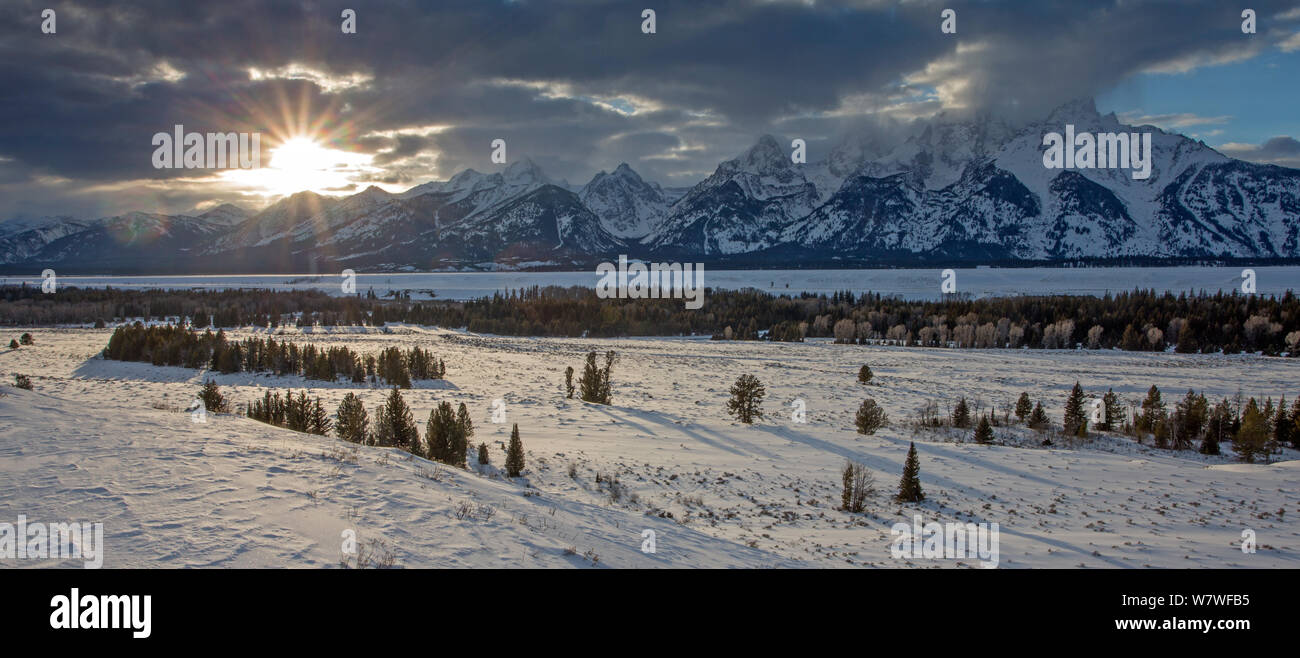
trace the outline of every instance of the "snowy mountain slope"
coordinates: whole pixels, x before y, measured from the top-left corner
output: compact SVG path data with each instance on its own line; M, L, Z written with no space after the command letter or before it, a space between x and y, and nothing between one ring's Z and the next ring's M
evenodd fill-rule
M19 263L33 258L50 243L61 238L81 232L90 227L95 222L63 217L34 220L17 220L0 223L0 263Z
M1010 134L1006 126L985 117L973 123L935 124L881 160L863 164L824 205L783 232L779 242L796 244L813 253L866 256L884 253L945 256L975 260L995 258L1046 260L1135 256L1158 257L1300 257L1296 237L1300 227L1300 171L1234 161L1195 141L1148 126L1136 128L1122 125L1113 115L1099 116L1090 100L1059 107L1047 120ZM1069 123L1079 132L1152 133L1151 177L1135 180L1130 169L1046 169L1042 162L1042 138L1048 131L1063 132Z
M583 204L600 218L601 224L610 233L616 237L635 240L645 237L656 229L666 214L669 203L662 188L655 184L646 182L626 164L622 163L612 173L600 172L579 191L578 195Z
M1235 161L1197 141L1150 126L1125 126L1112 114L1101 116L1090 99L1063 104L1043 120L1015 128L995 116L937 117L906 137L849 133L822 158L796 165L786 145L769 135L690 189L666 189L643 179L627 164L597 175L575 194L566 183L555 183L527 157L489 174L466 169L444 182L425 183L395 195L373 187L343 199L299 192L242 221L239 209L223 206L197 217L131 214L139 225L123 227L123 219L85 221L62 219L0 226L0 264L13 269L56 267L66 270L188 272L315 272L343 266L384 270L476 267L485 263L515 267L533 263L584 266L624 253L639 257L745 260L759 266L814 260L887 258L894 263L1029 261L1129 258L1300 258L1300 170ZM1151 134L1151 177L1136 180L1131 169L1047 169L1043 163L1043 136L1071 124L1078 133ZM130 246L158 244L155 251L131 250ZM125 245L125 253L106 248Z
M64 263L99 264L109 266L146 262L179 262L189 258L195 248L216 239L231 228L223 221L180 215L174 216L136 212L94 221L84 228L49 242L32 255L31 260L53 266Z
M217 225L223 225L229 227L233 227L241 223L252 216L248 211L241 207L229 203L219 205L197 215L198 218Z
M643 241L654 250L701 255L721 255L752 252L776 246L782 231L795 221L811 212L821 199L816 184L809 181L802 166L793 163L790 156L772 136L766 134L751 149L738 158L722 163L711 176L693 188L673 205L663 223Z

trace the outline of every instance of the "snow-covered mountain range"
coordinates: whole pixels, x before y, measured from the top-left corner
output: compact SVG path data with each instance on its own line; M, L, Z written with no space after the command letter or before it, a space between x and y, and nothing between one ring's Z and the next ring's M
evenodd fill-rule
M374 186L344 199L300 192L251 215L229 204L194 216L135 213L94 220L62 218L0 224L0 266L13 271L50 267L72 272L293 272L483 268L575 267L616 258L620 254L778 267L798 263L892 264L1071 261L1085 259L1300 259L1300 170L1233 160L1198 141L1151 126L1125 126L1112 114L1101 116L1089 100L1062 105L1042 121L1016 128L991 115L956 121L940 115L900 142L888 145L873 135L848 135L822 159L794 164L788 144L769 135L690 189L667 189L643 179L626 163L576 189L549 178L527 158L488 174L470 170L393 195ZM1070 124L1077 133L1151 133L1151 176L1139 181L1126 169L1047 169L1043 163L1043 136Z

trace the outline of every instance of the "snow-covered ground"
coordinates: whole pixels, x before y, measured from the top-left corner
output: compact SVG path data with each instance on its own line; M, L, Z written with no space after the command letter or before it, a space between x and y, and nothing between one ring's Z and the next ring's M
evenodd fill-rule
M1241 289L1243 267L1180 267L1036 268L984 268L956 270L956 290L976 297L1060 294L1101 296L1140 288L1166 292L1230 292ZM869 292L912 299L938 299L941 295L942 269L798 270L706 270L705 286L720 289L756 288L775 294L828 294L850 290L858 294ZM385 295L391 291L408 291L412 299L464 300L489 296L497 292L537 286L595 286L601 277L594 270L583 272L463 272L356 274L356 291ZM245 288L277 290L319 290L332 295L342 295L341 273L305 275L121 276L67 276L56 279L60 285L96 288L206 290ZM1256 291L1263 295L1279 296L1300 283L1299 266L1254 267ZM0 284L41 286L41 277L34 271L30 277L0 277Z
M998 522L1001 567L1300 567L1300 460L1288 449L1279 464L1251 465L1140 446L1121 436L1101 436L1080 447L1041 447L1032 431L999 427L996 446L974 445L962 434L913 433L906 420L929 399L945 408L959 396L1001 405L1028 390L1058 424L1067 390L1078 379L1091 395L1113 387L1127 403L1157 384L1170 404L1190 387L1215 399L1236 394L1294 398L1300 391L1300 359L1082 351L988 351L662 339L587 340L490 337L443 330L390 326L389 331L288 331L288 338L375 352L388 345L429 347L447 362L447 381L423 382L404 394L421 426L437 401L465 402L474 413L477 441L489 442L494 467L462 471L438 466L404 453L291 432L232 415L211 415L199 425L185 412L206 372L100 359L109 330L45 329L33 331L36 345L0 352L0 377L29 374L36 390L0 388L0 522L103 522L108 566L334 566L340 564L343 531L352 529L363 546L403 567L729 567L976 566L976 560L891 558L891 527L919 512L927 522ZM348 391L359 391L370 410L382 401L384 389L246 374L212 376L236 403L252 400L267 386L324 396L331 410ZM613 406L592 405L563 398L563 371L592 350L616 349ZM726 392L737 375L754 374L766 385L765 418L748 427L725 416ZM871 469L878 489L861 515L839 511L840 468L849 458ZM925 503L903 505L891 502L910 440L918 446ZM511 481L498 473L511 423L518 423L528 456L525 477ZM852 430L853 413L866 394L881 402L893 422L873 437ZM0 559L2 566L44 566L75 562ZM1256 532L1258 552L1240 551L1243 529ZM870 363L878 384L856 384L856 371ZM807 424L790 419L795 398L807 403ZM507 424L490 423L494 399L505 404ZM643 553L643 529L655 532L656 553ZM617 501L606 482L617 477Z

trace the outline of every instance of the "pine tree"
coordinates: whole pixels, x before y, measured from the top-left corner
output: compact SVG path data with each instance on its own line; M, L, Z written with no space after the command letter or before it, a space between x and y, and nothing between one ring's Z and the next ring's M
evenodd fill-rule
M1277 406L1273 424L1273 440L1275 444L1279 448L1293 441L1292 433L1294 424L1286 404L1284 395Z
M1032 403L1027 392L1022 392L1016 403L1014 412L1017 418L1023 423L1032 411Z
M1158 422L1163 421L1166 415L1166 409L1159 390L1154 384L1149 390L1147 396L1142 403L1141 407L1142 411L1137 420L1135 428L1140 436L1146 433L1154 433Z
M481 465L488 465L490 462L488 447L485 442L481 442L478 447L478 463Z
M418 445L419 435L410 409L405 402L398 388L393 386L385 403L378 413L376 418L375 441L378 446L397 447L409 450Z
M1233 446L1237 454L1247 463L1253 463L1258 456L1264 454L1268 438L1266 421L1253 396L1247 404L1245 410L1242 415L1241 426L1234 439Z
M987 416L982 415L974 434L974 439L976 443L983 444L992 444L994 437L993 432Z
M871 435L888 422L888 417L882 408L872 399L868 398L863 401L855 416L855 424L859 434Z
M1176 404L1174 417L1170 423L1173 435L1174 447L1181 450L1191 449L1201 437L1209 418L1209 409L1207 399L1189 389L1183 400Z
M329 415L325 409L320 398L315 398L310 418L309 429L311 433L323 436L327 436L332 425Z
M858 382L865 384L869 384L873 377L873 373L869 366L864 364L860 369L858 375Z
M425 444L426 458L443 463L460 466L464 466L464 459L456 463L458 432L456 426L456 416L449 401L442 401L431 410L426 426Z
M599 393L599 402L608 405L612 403L612 366L616 360L616 353L612 350L606 352L606 362L601 374Z
M1086 436L1086 420L1083 406L1084 394L1078 381L1076 381L1066 401L1063 419L1063 428L1066 435L1084 437Z
M1107 431L1113 431L1118 430L1124 416L1124 409L1121 403L1118 395L1114 393L1112 389L1108 389L1107 393L1103 396L1104 418L1103 422L1099 425L1099 429Z
M475 433L472 420L465 404L463 402L459 404L456 417L456 429L454 447L462 465L466 464L471 439Z
M911 443L907 456L898 492L894 499L898 502L919 502L924 500L924 496L919 479L919 460L914 443Z
M970 425L970 412L968 404L964 396L959 399L959 400L952 413L952 422L954 427L961 428L968 428Z
M1036 404L1030 416L1028 424L1030 428L1037 430L1041 430L1046 428L1048 423L1048 419L1040 401Z
M594 350L587 354L584 370L578 381L580 396L583 401L591 403L601 403L602 375L596 363L597 355Z
M741 423L750 424L756 418L762 418L761 403L765 395L765 388L757 378L748 374L740 376L730 390L731 397L727 404L728 412L737 418Z
M508 477L518 477L522 472L525 467L524 449L520 437L517 423L514 423L507 451L505 466Z
M215 381L209 379L205 381L201 390L197 397L203 402L205 411L223 413L229 411L229 403L224 397Z
M1228 402L1225 398L1209 413L1205 430L1199 450L1200 454L1213 455L1221 454L1220 444L1225 439L1230 437L1232 421L1232 414Z
M359 397L350 391L343 399L339 406L336 414L337 420L335 429L340 438L355 443L364 443L367 435L369 422L366 411Z
M574 370L572 366L566 367L565 376L565 382L566 398L572 399L575 391L573 380Z

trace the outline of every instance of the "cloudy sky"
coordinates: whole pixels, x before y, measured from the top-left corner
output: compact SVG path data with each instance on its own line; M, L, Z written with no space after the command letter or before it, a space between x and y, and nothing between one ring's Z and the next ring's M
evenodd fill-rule
M1237 158L1300 166L1300 5L1296 2L1081 0L1070 2L839 0L431 0L423 2L224 0L220 2L9 0L0 33L0 219L62 215L94 217L129 211L180 212L230 201L253 209L297 188L344 195L373 184L395 192L470 168L491 173L491 141L504 138L510 160L528 156L554 178L580 184L622 162L663 185L692 185L766 133L806 139L814 161L844 132L890 130L946 112L950 115L984 111L1015 121L1042 118L1051 108L1073 98L1095 97L1101 111L1193 136ZM178 124L188 132L261 132L262 171L154 169L152 136ZM957 12L957 34L942 34L940 13L947 7ZM1257 34L1242 34L1242 4L1257 12ZM356 12L356 34L343 34L341 13L349 8ZM642 34L644 8L656 10L656 34ZM56 33L42 34L42 10L54 9Z

